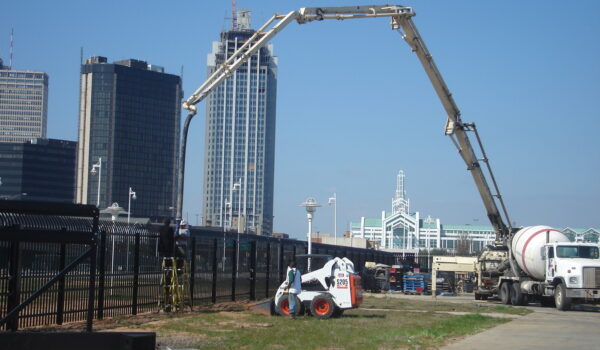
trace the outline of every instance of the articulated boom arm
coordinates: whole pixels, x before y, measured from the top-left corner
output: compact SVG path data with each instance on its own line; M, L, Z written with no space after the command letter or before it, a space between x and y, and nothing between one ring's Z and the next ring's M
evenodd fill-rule
M510 237L511 227L505 225L496 203L496 197L501 205L508 224L510 225L510 220L474 124L466 124L461 121L460 112L445 82L411 18L415 15L412 8L392 5L381 5L377 6L356 6L312 8L302 8L297 11L292 11L285 15L275 14L261 27L239 48L183 103L183 107L190 111L184 127L184 134L187 134L187 128L189 121L196 113L196 105L209 95L211 91L232 74L242 64L250 57L263 47L280 31L295 19L300 24L329 19L341 20L363 18L391 17L392 29L399 30L403 38L417 55L446 111L448 117L445 129L445 134L451 137L473 178L484 203L488 217L496 232L498 241L505 241ZM483 155L483 159L478 159L467 134L468 131L474 131ZM491 193L485 174L480 165L480 160L486 163L491 178L497 195ZM181 214L180 210L182 202L182 184L180 184L178 203L178 218ZM183 173L178 181L182 182Z
M462 122L460 112L445 82L425 44L412 20L409 16L397 16L392 18L392 28L399 30L403 38L416 54L425 70L448 116L444 134L449 136L457 148L473 178L485 206L488 218L493 226L497 236L496 241L506 243L512 230L509 217L490 165L477 132L475 124L466 124ZM478 159L466 131L474 131L477 136L477 140L483 155L483 159ZM493 195L489 188L486 176L481 167L479 160L485 162L491 179L497 195ZM500 202L508 227L504 222L496 204L495 197Z
M327 19L335 19L339 20L359 18L384 17L389 17L401 15L413 15L411 7L390 6L384 5L382 6L359 6L337 7L311 8L302 8L297 11L292 11L285 15L275 14L246 41L246 43L239 48L183 103L183 108L189 110L192 114L196 113L195 105L202 101L216 87L224 80L230 76L242 64L250 57L263 47L279 32L295 19L300 24Z

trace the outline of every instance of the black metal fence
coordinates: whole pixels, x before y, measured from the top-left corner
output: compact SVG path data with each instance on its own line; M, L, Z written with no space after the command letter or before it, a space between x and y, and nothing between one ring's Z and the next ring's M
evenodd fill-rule
M0 329L13 329L58 324L86 319L91 293L94 299L94 317L98 319L158 310L160 297L161 260L158 254L158 226L133 224L100 220L95 238L96 253L94 261L89 256L18 313L17 322L10 327L3 325ZM196 228L192 228L188 251L190 267L190 300L194 304L239 300L251 300L272 297L284 276L287 261L296 255L306 253L308 243L300 241ZM51 241L46 240L23 242L16 249L13 241L4 240L0 234L0 318L5 317L14 307L16 302L25 300L73 261L84 253L88 247L81 242L65 240ZM392 265L396 260L392 254L380 251L312 243L313 253L347 257L353 262L359 273L367 260ZM65 227L74 225L78 219L61 217L54 219L56 227ZM0 230L10 223L3 219L0 223ZM95 293L89 290L90 279L95 287ZM43 224L51 226L47 217ZM4 218L3 213L0 207L0 219ZM90 274L90 269L95 270L96 274Z

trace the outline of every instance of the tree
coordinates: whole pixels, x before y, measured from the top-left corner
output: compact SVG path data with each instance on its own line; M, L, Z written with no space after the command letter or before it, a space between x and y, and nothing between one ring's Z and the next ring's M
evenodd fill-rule
M462 233L458 238L455 243L456 243L455 248L455 252L457 256L469 256L474 254L471 250L472 244L472 239L466 233Z

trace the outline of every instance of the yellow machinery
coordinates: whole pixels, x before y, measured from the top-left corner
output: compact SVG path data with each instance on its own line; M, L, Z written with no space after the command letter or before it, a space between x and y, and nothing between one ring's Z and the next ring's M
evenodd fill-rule
M165 312L178 311L183 311L185 305L189 305L191 308L191 302L186 302L186 296L189 292L189 276L187 260L179 257L164 257L162 261L162 273L160 285L162 293L162 297L159 303L160 308Z

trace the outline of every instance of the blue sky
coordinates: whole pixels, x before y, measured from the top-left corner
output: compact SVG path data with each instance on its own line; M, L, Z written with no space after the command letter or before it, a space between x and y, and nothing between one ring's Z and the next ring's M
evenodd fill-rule
M362 216L377 217L383 209L390 210L397 172L403 168L412 210L440 218L444 224L487 224L486 213L470 176L449 139L442 134L446 115L415 55L383 18L290 25L271 42L279 59L275 191L275 230L300 238L306 231L306 217L299 204L311 195L324 205L315 215L314 231L329 232L333 231L333 209L325 204L334 190L338 197L338 232ZM558 227L600 227L600 39L600 23L597 19L600 1L508 1L496 2L470 1L410 1L402 5L412 6L417 14L414 20L456 100L465 121L477 124L513 221L520 225L545 224ZM221 30L230 28L230 1L40 1L23 0L6 2L0 12L0 56L8 63L9 32L15 27L14 68L41 70L50 75L49 138L77 139L79 63L81 46L85 57L96 55L106 56L111 61L134 57L164 67L168 73L179 74L183 67L185 98L206 79L206 56ZM204 104L191 124L188 151L184 211L193 225L201 207L203 129ZM358 5L373 1L262 1L237 0L238 7L251 9L255 29L274 13L284 13L300 7Z

